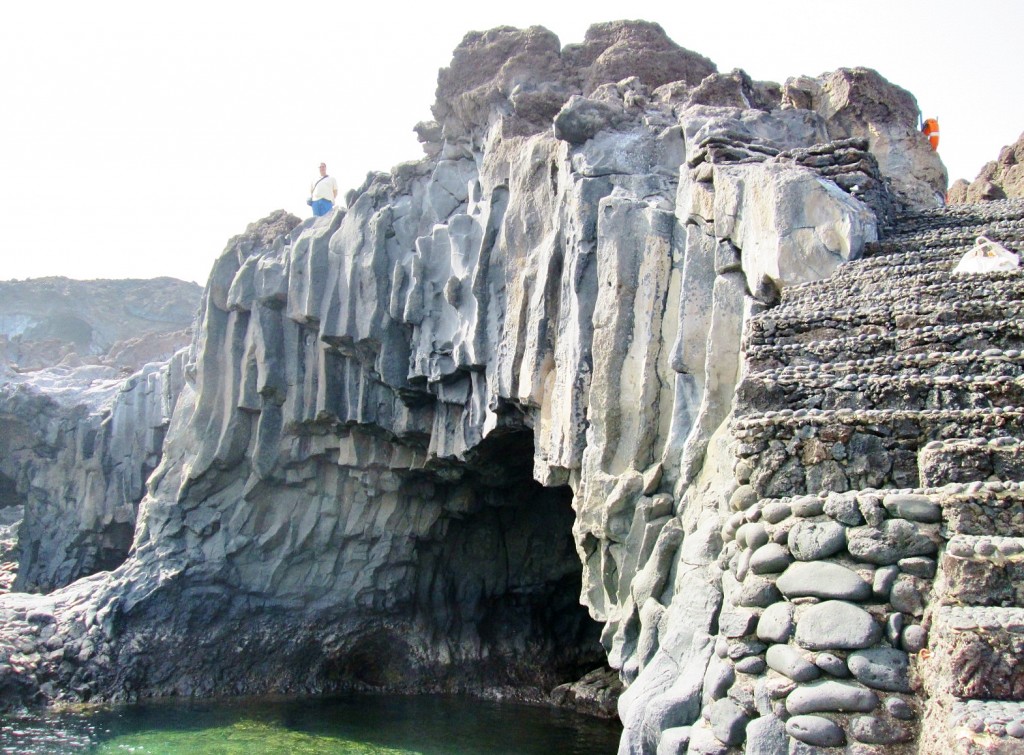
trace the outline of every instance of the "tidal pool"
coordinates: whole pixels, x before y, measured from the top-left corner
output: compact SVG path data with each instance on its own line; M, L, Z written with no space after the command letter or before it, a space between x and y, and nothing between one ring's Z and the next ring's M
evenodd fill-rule
M621 725L556 709L451 696L381 697L338 697L311 699L165 702L76 712L45 713L22 718L0 717L0 753L85 753L153 755L247 754L330 755L597 755L616 752Z

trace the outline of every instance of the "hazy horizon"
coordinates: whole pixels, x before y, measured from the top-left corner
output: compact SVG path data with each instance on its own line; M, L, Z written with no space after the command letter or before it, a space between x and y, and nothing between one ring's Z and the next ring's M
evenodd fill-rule
M384 5L357 11L305 2L283 8L267 1L241 5L186 2L156 9L117 0L84 5L59 1L52 4L8 7L1 12L0 59L7 74L0 85L7 112L0 148L1 279L59 276L80 279L172 277L202 283L228 239L277 208L308 217L305 196L321 159L339 182L340 195L362 183L366 173L423 156L411 127L430 116L438 70L449 63L452 50L467 32L499 26L546 25L566 44L581 41L589 24L623 17L621 3L594 1L583 15L528 0L504 8L443 3L395 12ZM1017 36L1024 8L1004 0L976 3L968 15L948 2L932 2L928 8L866 0L854 10L803 0L770 4L723 2L712 11L657 2L644 5L645 19L659 23L677 44L711 58L722 72L741 67L755 79L777 81L854 66L869 66L915 95L925 116L938 116L943 129L939 152L953 179L972 178L1024 129L1024 102L1015 96L1022 67Z

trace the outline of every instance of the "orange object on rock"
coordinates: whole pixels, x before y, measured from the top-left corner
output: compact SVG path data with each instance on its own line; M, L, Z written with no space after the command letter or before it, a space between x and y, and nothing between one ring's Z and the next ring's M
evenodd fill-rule
M937 119L933 118L930 118L926 120L925 119L922 131L928 138L931 146L933 150L937 151L939 140L939 124Z

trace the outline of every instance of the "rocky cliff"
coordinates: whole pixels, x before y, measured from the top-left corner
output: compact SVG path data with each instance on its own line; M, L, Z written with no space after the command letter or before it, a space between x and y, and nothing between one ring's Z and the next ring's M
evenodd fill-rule
M175 352L189 344L200 287L173 279L72 281L61 277L0 282L0 508L10 530L19 534L1 556L7 564L18 563L16 590L47 591L97 571L114 568L125 559L131 544L137 511L148 476L156 466L180 375L180 360L173 369L167 365Z
M0 681L8 699L135 699L143 696L363 689L476 689L518 694L554 686L605 657L628 687L619 700L623 753L799 752L852 741L850 752L876 752L916 740L926 694L949 709L945 690L909 686L910 654L926 648L930 581L942 540L932 486L946 473L918 471L918 453L949 470L961 438L992 429L1017 432L1013 393L997 367L980 381L940 387L910 370L892 385L870 379L867 358L895 329L912 368L921 344L942 343L936 364L990 320L1008 319L1017 274L953 291L991 300L966 327L949 311L949 332L931 332L929 305L942 300L958 243L927 230L958 219L928 212L945 192L945 171L917 129L914 97L865 68L774 84L717 72L711 62L674 44L652 23L596 25L581 44L563 47L543 28L468 34L439 78L435 120L417 127L427 157L369 177L340 210L307 222L277 213L251 226L214 264L157 466L141 504L130 557L123 565L44 596L10 595L0 601ZM1018 206L981 219L1007 239L1018 239ZM904 278L903 262L917 275L903 287L870 289L869 283ZM1001 365L1013 355L975 349L968 358ZM918 244L944 253L903 260ZM901 401L926 404L900 415Z
M950 186L947 199L951 204L977 202L1005 199L1024 199L1024 133L1015 143L1002 149L997 159L986 164L972 183L960 178Z
M180 357L169 362L148 364L125 381L106 370L89 368L45 370L31 375L11 375L0 386L0 478L4 511L23 513L17 528L17 544L4 555L18 564L13 589L34 592L51 590L98 571L112 569L124 561L131 546L139 504L145 491L145 480L159 463L164 434L182 377Z

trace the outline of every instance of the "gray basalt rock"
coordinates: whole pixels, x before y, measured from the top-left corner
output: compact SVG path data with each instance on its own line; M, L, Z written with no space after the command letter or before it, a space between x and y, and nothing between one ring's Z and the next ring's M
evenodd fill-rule
M873 70L865 68L843 68L815 79L800 77L788 80L783 87L783 102L794 106L815 110L823 115L830 133L838 137L868 136L871 151L879 157L879 165L883 174L892 181L903 201L915 208L938 207L947 184L946 170L917 127L919 112L916 101L909 92L889 82Z
M896 578L889 596L889 600L895 610L914 616L920 617L924 613L925 603L925 590L919 579L906 575L901 575Z
M847 534L847 548L851 555L860 560L879 565L895 564L900 560L911 556L930 555L936 552L937 547L934 541L920 530L914 523L901 519L893 519L883 522L878 528L868 527L852 527Z
M831 653L818 653L814 659L815 665L829 675L839 678L847 678L851 676L849 669L845 660Z
M657 748L656 755L685 755L687 754L691 736L691 727L688 726L684 727L675 727L664 730L659 740Z
M792 562L792 557L784 546L774 543L766 543L753 552L750 559L750 571L755 574L775 574L785 571Z
M762 675L767 667L765 659L759 656L750 656L739 660L736 664L736 672L746 674L752 676Z
M903 698L897 697L889 697L884 702L886 710L893 718L900 720L910 720L915 719L916 715L912 707Z
M850 730L851 736L859 742L875 745L892 745L913 740L913 731L906 725L884 720L873 716L858 716L851 719Z
M872 594L871 586L855 572L839 564L824 561L806 562L801 561L790 565L777 581L777 587L787 598L808 597L854 601L867 599Z
M778 289L830 274L841 262L859 257L866 242L877 240L877 228L874 214L862 203L809 171L782 165L766 164L762 166L739 165L722 168L716 176L714 208L716 236L730 238L744 252L744 269L748 290L757 291L766 279ZM763 215L785 219L775 230L748 226L737 205L749 198L764 204ZM832 236L830 230L840 226L849 229L847 235Z
M937 503L927 496L910 494L890 494L883 499L884 506L891 517L905 519L918 522L935 523L941 521L941 508Z
M552 690L550 699L553 704L603 718L614 718L616 714L616 701L624 688L617 672L608 668L601 668L588 673L574 683L561 685Z
M802 496L792 501L791 505L792 515L802 517L816 517L824 512L825 501L817 496Z
M732 700L722 699L711 705L709 713L709 722L715 737L725 744L732 746L740 744L743 740L746 727L750 719L744 710Z
M892 648L874 648L851 653L848 658L848 666L854 677L863 684L871 688L888 691L905 692L911 691L908 673L908 658L906 653Z
M102 365L120 370L119 377L136 372L148 363L166 361L191 340L190 330L202 290L195 284L169 278L81 281L58 277L0 282L0 365L16 366L16 371L4 380L27 380L34 376L49 389L72 388L76 369ZM88 381L88 372L83 372L79 383Z
M834 555L844 549L846 544L846 528L837 522L824 521L820 522L800 521L795 524L793 528L789 530L788 541L789 548L795 559L802 561L815 561Z
M870 614L862 608L846 602L835 600L830 600L807 608L799 618L795 638L797 643L803 647L814 650L849 649L863 649L874 645L881 637L882 631L880 626Z
M824 505L824 512L837 521L848 526L857 526L865 523L857 501L855 497L831 494L826 498Z
M809 682L820 676L819 670L802 655L799 650L788 645L777 644L770 647L766 654L767 665L774 670L797 682Z
M698 84L708 75L716 71L716 66L710 60L676 45L657 24L643 21L616 21L592 25L587 31L583 43L566 47L562 55L570 65L582 74L582 92L588 95L603 83L619 81L630 76L636 76L648 87L653 89L670 82L684 81L691 86Z
M878 696L870 690L855 684L828 680L800 686L786 698L786 708L792 715L800 715L818 712L870 712L878 706Z
M37 372L16 377L0 388L0 479L10 480L13 503L25 507L18 533L19 549L18 574L13 586L17 591L49 591L96 572L115 568L126 558L131 547L139 504L143 497L147 477L159 465L164 435L174 403L183 384L184 354L180 354L168 363L152 363L127 380L120 380L118 371L76 370L52 383Z
M710 728L700 726L696 726L691 729L690 739L688 744L687 755L727 755L730 748L718 738Z
M872 590L875 597L882 600L888 601L893 586L899 574L899 568L893 564L876 569L872 585Z
M609 103L573 96L562 108L554 118L554 132L556 137L575 145L582 144L593 137L602 130L615 128L619 124L624 122L625 115L621 107L616 108Z
M785 722L775 715L765 715L749 722L746 729L746 736L745 755L786 755L788 751L788 741Z
M729 661L713 657L707 667L703 682L703 692L702 705L706 707L713 702L724 697L735 680L734 664Z
M19 530L20 552L16 590L50 591L85 575L116 567L128 555L146 479L159 462L164 434L175 399L184 382L184 358L174 353L187 346L201 290L196 285L171 279L74 281L62 277L0 283L0 486L11 499L0 504L23 507L24 514Z
M535 89L545 85L556 88L567 88L568 71L561 57L558 37L539 26L520 31L507 26L484 32L473 32L465 36L453 55L452 64L439 73L434 116L446 137L466 134L472 126L485 123L492 109L501 107L518 84L526 82ZM548 119L557 112L557 108L547 115Z
M780 601L782 596L774 581L758 576L749 576L744 581L741 589L736 599L737 605L748 607L767 607Z
M908 627L903 631L901 639L901 646L907 653L916 653L927 647L928 641L928 636L927 631L919 624L915 624Z
M756 628L756 634L762 641L774 643L786 643L792 634L794 626L794 605L788 602L783 601L773 604L765 609L759 619Z
M971 182L960 179L950 186L948 197L950 204L1024 198L1024 133L1014 144L1003 147L996 159L985 164L975 179Z
M847 741L842 728L837 724L829 719L821 716L807 715L797 715L787 719L785 727L786 733L793 738L810 745L821 747L833 747L841 745Z

